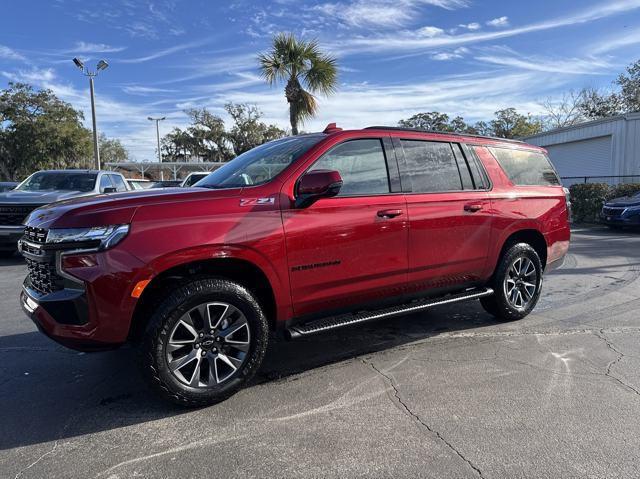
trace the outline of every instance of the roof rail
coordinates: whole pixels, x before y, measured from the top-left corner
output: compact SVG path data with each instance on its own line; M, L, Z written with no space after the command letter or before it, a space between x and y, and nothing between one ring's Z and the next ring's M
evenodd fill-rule
M383 126L369 126L364 129L377 129L384 130L401 131L414 132L427 133L449 135L453 136L468 137L487 139L516 143L524 143L523 141L514 139L508 139L490 136L483 135L462 133L456 132L449 132L433 130L429 130L414 128L397 127Z

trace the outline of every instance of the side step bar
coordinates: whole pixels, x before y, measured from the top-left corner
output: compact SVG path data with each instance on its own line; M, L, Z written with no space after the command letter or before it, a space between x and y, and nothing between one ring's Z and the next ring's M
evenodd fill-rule
M403 305L391 307L375 311L366 311L331 317L323 318L299 325L293 326L287 330L289 337L293 339L351 325L410 313L424 310L432 307L474 299L492 295L495 292L490 288L477 288L471 290L446 296L440 298L419 300Z

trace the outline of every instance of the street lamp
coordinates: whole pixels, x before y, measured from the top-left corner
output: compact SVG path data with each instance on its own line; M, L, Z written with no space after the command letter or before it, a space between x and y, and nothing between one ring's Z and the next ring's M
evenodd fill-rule
M84 63L77 58L73 58L74 63L82 72L85 76L89 77L92 118L93 133L94 159L96 167L99 171L101 166L100 163L98 139L96 118L94 86L94 77L98 75L99 72L105 70L109 65L104 59L100 60L96 66L96 71L91 71L85 67Z
M159 122L164 120L167 118L165 117L154 118L149 116L148 120L157 122L156 123L157 145L158 162L161 164L162 162L161 151L160 147L159 126ZM163 173L161 165L159 166L162 180L163 178Z

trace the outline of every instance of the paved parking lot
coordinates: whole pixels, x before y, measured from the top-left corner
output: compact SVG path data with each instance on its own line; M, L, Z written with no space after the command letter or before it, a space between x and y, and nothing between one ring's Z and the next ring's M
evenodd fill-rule
M640 454L640 234L595 228L575 230L570 256L564 268L546 277L543 298L534 313L523 321L499 325L475 303L455 305L289 343L277 343L271 350L255 384L220 405L198 410L184 410L159 402L139 381L131 349L90 355L66 350L42 336L20 311L17 296L25 268L19 260L0 262L0 477L86 478L173 477L561 477L639 477Z

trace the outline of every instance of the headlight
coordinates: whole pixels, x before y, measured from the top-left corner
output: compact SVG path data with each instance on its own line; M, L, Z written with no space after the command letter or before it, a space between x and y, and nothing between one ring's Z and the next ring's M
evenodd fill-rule
M111 248L117 244L125 238L129 231L129 225L112 225L100 227L59 229L50 229L45 242L49 244L70 243L81 243L88 248L94 248L100 250Z

